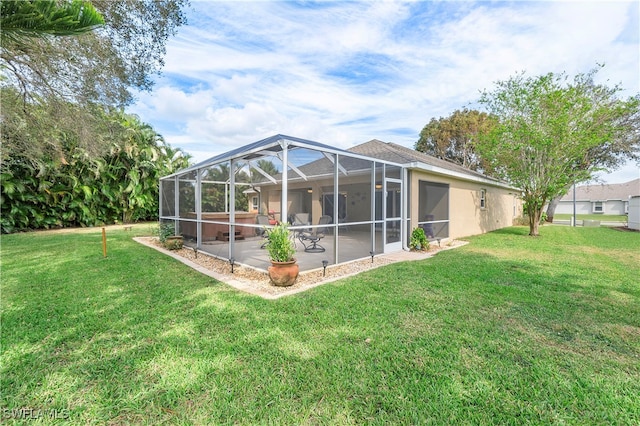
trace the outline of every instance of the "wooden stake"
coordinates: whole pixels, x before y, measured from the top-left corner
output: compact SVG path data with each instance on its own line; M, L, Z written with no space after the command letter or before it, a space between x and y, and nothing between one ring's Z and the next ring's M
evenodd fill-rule
M104 227L102 227L102 241L103 257L106 258L107 256L106 236L106 231Z

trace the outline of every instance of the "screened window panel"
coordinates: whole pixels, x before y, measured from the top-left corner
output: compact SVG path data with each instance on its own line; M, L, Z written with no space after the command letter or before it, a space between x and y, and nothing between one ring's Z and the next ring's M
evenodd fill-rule
M444 238L448 237L449 204L449 185L435 182L419 181L419 215L418 220L428 238Z
M195 199L196 171L194 171L178 176L179 202L179 217L195 218L195 209L196 211Z
M372 250L372 236L370 223L361 225L344 225L338 227L338 262L341 263L363 258L369 257Z
M374 166L374 162L342 155L339 158L339 170L347 170L347 174L339 173L339 196L338 223L349 223L371 221L371 191L372 187L371 176L372 170Z
M229 206L229 162L218 164L202 170L201 175L201 208L203 213L214 213L229 212Z
M160 189L162 196L162 202L160 216L175 216L175 179L168 179L166 180L160 180Z

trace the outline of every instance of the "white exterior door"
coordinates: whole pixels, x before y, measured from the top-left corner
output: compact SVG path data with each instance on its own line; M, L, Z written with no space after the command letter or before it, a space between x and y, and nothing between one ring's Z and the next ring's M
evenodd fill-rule
M393 179L385 179L385 211L384 230L384 253L402 250L402 208L403 186L401 180Z

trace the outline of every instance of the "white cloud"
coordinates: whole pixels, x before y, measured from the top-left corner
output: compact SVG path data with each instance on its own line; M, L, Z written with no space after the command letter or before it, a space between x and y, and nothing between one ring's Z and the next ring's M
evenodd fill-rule
M269 2L193 2L190 23L168 44L165 72L151 95L144 94L132 109L162 133L169 142L190 152L199 160L280 132L345 147L377 138L412 146L423 126L433 117L444 116L477 100L480 91L525 69L529 75L566 71L569 76L592 69L599 61L607 64L598 74L598 81L622 84L628 96L640 91L637 5L631 2L331 2L317 3Z

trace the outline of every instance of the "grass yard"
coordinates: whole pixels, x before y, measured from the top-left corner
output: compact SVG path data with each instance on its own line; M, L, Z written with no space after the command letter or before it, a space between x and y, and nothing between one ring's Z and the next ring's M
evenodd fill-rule
M34 233L2 236L1 414L6 423L19 416L41 417L29 424L379 424L640 424L640 234L605 228L541 227L541 238L527 237L528 228L515 227L472 238L470 245L421 261L394 264L272 302L242 293L202 275L172 259L132 241L131 236L150 233L148 226L108 231L109 257L102 259L100 231L79 233ZM52 414L67 418L52 422Z

